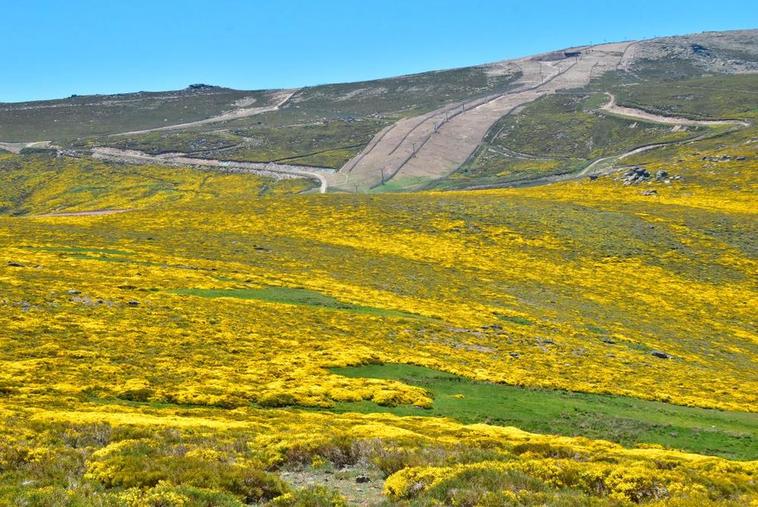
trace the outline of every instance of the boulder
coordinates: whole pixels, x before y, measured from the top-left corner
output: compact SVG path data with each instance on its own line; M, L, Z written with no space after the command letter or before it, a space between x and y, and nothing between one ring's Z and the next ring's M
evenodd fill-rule
M625 173L622 179L625 185L630 185L639 183L645 181L649 180L651 175L647 170L641 167L634 167Z

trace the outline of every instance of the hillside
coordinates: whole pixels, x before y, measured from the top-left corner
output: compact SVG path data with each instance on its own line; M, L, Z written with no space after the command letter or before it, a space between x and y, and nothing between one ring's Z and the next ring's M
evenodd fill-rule
M653 138L673 142L705 133L696 129L684 129L667 135L656 121L619 118L603 109L602 94L611 94L620 106L654 113L660 116L745 119L754 117L758 52L756 30L731 32L716 32L577 48L491 64L363 82L315 86L294 90L246 92L200 85L180 92L127 94L116 96L73 97L65 100L0 105L0 145L17 152L26 143L48 141L62 149L86 155L92 148L102 147L139 152L165 164L172 154L206 160L306 166L309 171L321 172L333 191L373 192L435 188L501 186L554 174L577 174L598 159L649 143ZM560 114L573 128L560 134L575 152L551 154L533 139L495 139L515 122L526 123L532 136L539 132L529 114L541 106L544 120L552 121ZM566 114L568 105L549 96L566 92L587 97L575 119ZM616 133L601 139L591 132L606 132L606 128ZM114 156L110 149L109 158L136 161L132 158ZM520 152L537 158L513 157ZM659 109L665 102L674 108Z
M757 232L758 151L756 30L619 43L552 53L497 64L368 82L280 91L243 92L202 87L164 94L135 94L0 106L0 138L8 143L0 161L0 505L69 506L502 506L752 505L758 497ZM401 155L416 134L425 142L410 159ZM80 106L84 123L64 111Z

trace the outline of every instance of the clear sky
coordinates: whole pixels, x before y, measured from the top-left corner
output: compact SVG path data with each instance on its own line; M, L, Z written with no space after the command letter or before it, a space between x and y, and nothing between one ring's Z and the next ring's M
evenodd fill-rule
M694 32L758 27L758 3L754 0L589 0L585 1L437 0L281 0L277 1L231 0L0 0L2 27L0 34L0 101L9 102L83 94L176 89L199 82L243 89L278 88L367 79L482 63L593 42L633 39Z

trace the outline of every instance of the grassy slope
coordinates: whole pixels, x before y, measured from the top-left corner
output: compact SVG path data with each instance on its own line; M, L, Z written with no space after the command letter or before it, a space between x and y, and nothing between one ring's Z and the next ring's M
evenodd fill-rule
M714 454L734 459L758 459L758 415L691 408L630 398L544 390L532 390L498 384L471 381L461 377L417 366L390 364L386 365L371 365L333 369L335 373L346 376L397 380L429 391L434 401L430 409L408 406L381 406L368 401L339 403L332 410L343 412L386 412L406 416L451 417L465 423L484 423L518 427L527 431L605 439L632 446L647 443L653 443L703 454Z

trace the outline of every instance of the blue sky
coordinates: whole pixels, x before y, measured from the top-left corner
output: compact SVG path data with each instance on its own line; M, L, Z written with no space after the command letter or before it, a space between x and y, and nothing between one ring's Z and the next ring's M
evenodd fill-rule
M754 0L679 0L499 1L289 0L269 1L215 0L211 1L137 0L0 0L3 21L0 41L0 101L7 102L97 93L177 89L200 82L244 89L288 87L367 79L489 62L579 44L693 32L758 27L758 8Z

